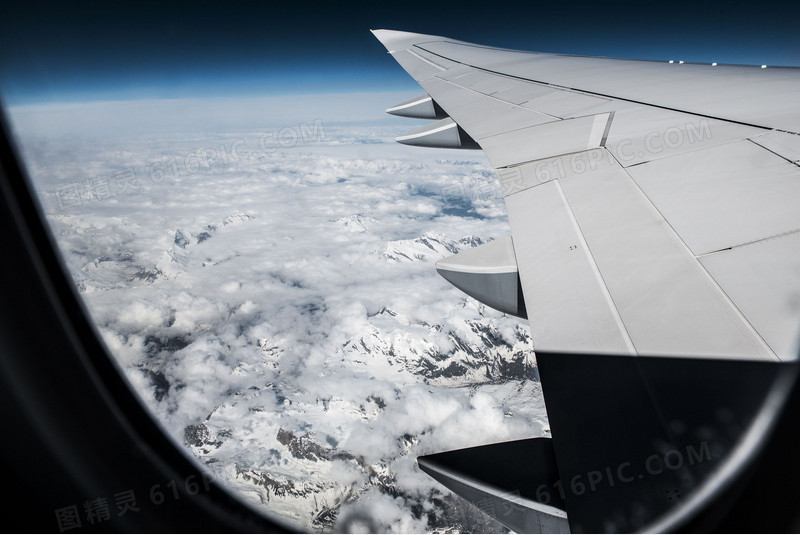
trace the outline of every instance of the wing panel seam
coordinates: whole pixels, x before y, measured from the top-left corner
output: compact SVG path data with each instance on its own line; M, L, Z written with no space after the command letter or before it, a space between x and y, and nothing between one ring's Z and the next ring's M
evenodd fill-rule
M408 49L408 52L417 58L426 63L442 71L446 71L446 68L420 55L412 50ZM421 47L418 47L424 50L426 50ZM442 59L447 59L446 57Z
M769 152L775 155L796 166L800 167L800 160L792 160L781 154L763 145L754 139L750 137L746 138L746 140L756 145L760 148Z
M537 83L553 87L558 89L579 92L608 99L623 101L650 107L689 114L693 115L727 122L772 131L779 131L797 135L800 135L800 133L786 130L779 130L771 127L725 118L685 110L636 100L593 91L555 84L540 80L536 80L493 70L450 58L444 55L436 53L416 44L414 46L419 48L444 59L470 67L481 71L525 81Z
M486 98L492 99L515 108L519 108L528 112L554 119L558 121L566 119L553 115L537 110L526 108L522 105L511 102L492 95L486 94L468 87L461 85L453 81L442 78L438 76L433 76L443 82L454 86L460 89L471 92ZM514 131L512 130L502 132L504 133ZM519 127L523 129L527 127Z
M735 320L734 323L762 360L781 360L770 345L766 341L712 275L708 271L670 222L658 208L652 200L609 150L609 155L636 188L669 228L673 237L686 251L697 269L701 270L703 277L712 292L731 318Z
M772 240L777 239L800 232L800 228L799 228L768 236L754 240L737 244L732 246L696 255L696 258L704 258L718 253L735 249Z
M569 203L564 193L559 180L554 181L557 190L580 242L597 281L618 328L624 339L627 349L634 355L638 355L638 353L618 309L602 276L586 240Z

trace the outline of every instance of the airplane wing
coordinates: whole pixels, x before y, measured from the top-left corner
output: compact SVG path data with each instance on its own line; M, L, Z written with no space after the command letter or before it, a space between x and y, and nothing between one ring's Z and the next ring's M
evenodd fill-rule
M542 355L557 352L692 358L702 362L681 368L712 376L739 360L738 375L761 374L758 364L796 362L800 327L800 68L659 62L522 52L477 45L433 35L374 29L373 33L427 93L388 109L388 113L434 121L396 140L409 145L483 150L499 178L513 235L439 261L437 271L456 286L493 308L529 319L556 448L557 472L570 463L558 457L557 392L549 395L544 372L559 366L542 362ZM507 493L446 467L449 458L420 458L421 467L473 501L506 493L503 503L519 506ZM649 504L635 521L631 515L618 523L573 522L573 510L553 518L570 517L570 528L638 530L668 509ZM550 486L554 466L542 460L542 483ZM668 422L653 432L679 443ZM531 531L533 524L507 520L506 526ZM664 419L665 397L651 402ZM648 364L639 374L655 373L658 364ZM565 524L548 524L542 530L569 529ZM537 444L536 458L551 459ZM552 515L552 508L530 507ZM680 492L698 488L698 480Z
M529 53L495 49L433 36L377 29L374 33L399 63L423 88L443 119L397 140L415 145L481 147L498 174L512 229L513 251L536 349L646 354L724 356L771 360L791 358L796 352L800 298L800 166L800 68L703 65ZM442 271L464 271L468 267L449 260ZM413 105L389 112L414 116Z

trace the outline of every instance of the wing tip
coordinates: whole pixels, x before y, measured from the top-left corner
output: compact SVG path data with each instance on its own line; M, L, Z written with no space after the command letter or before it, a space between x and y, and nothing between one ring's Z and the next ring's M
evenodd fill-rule
M371 29L370 32L391 52L408 48L419 42L429 41L432 39L441 39L441 37L399 30L385 29Z

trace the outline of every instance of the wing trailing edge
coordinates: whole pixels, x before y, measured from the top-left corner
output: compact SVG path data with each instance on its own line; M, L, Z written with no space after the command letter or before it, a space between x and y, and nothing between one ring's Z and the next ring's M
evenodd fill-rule
M507 527L518 532L611 533L641 531L673 532L696 524L712 508L726 507L716 499L728 492L748 476L796 384L799 362L788 363L670 357L639 358L621 355L546 353L536 354L553 439L539 438L475 447L418 457L419 468Z
M448 488L466 499L475 506L513 531L521 533L569 533L563 497L554 489L559 479L552 444L550 438L534 438L468 448L419 457L418 462L421 469Z

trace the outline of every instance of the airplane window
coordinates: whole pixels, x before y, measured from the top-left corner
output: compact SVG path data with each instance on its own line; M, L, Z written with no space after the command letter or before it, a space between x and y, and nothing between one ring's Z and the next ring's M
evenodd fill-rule
M144 402L167 428L208 470L247 500L307 530L331 531L343 517L368 518L373 529L408 532L448 529L483 532L505 529L418 470L417 455L548 433L527 325L468 298L435 273L435 261L509 233L500 189L484 155L478 151L416 150L394 142L410 125L383 112L386 107L413 97L419 92L313 92L307 95L174 95L107 99L69 94L63 102L58 89L34 97L8 98L7 109L39 199L75 283L111 353ZM360 37L370 45L374 40L365 27ZM386 61L376 41L374 55Z
M413 27L417 14L367 10L360 2L344 14L329 6L309 15L304 9L239 2L228 12L213 4L167 6L146 2L136 9L96 5L3 8L0 93L24 162L63 259L105 345L153 417L216 479L249 503L305 531L365 530L375 532L507 532L507 528L422 472L416 458L443 451L551 435L528 321L493 309L466 295L435 273L438 260L511 235L503 188L483 151L409 147L394 141L415 128L413 121L387 115L385 109L422 93L367 30L394 24ZM559 52L664 59L664 50L649 46L632 52L618 39L601 50L562 41ZM759 63L751 51L735 59L724 46L707 58L688 45L673 52L688 62ZM457 31L468 15L459 15L442 29L446 8L418 31L483 40ZM503 46L532 49L539 45L493 29L488 40ZM542 124L566 117L564 100L551 96ZM685 450L686 459L710 457L711 449ZM498 101L497 116L525 101ZM444 69L431 51L424 68ZM58 516L59 526L75 527L75 517ZM580 95L596 104L608 102L603 95ZM285 21L309 21L303 30ZM667 449L658 462L673 460ZM548 38L564 33L550 28Z

